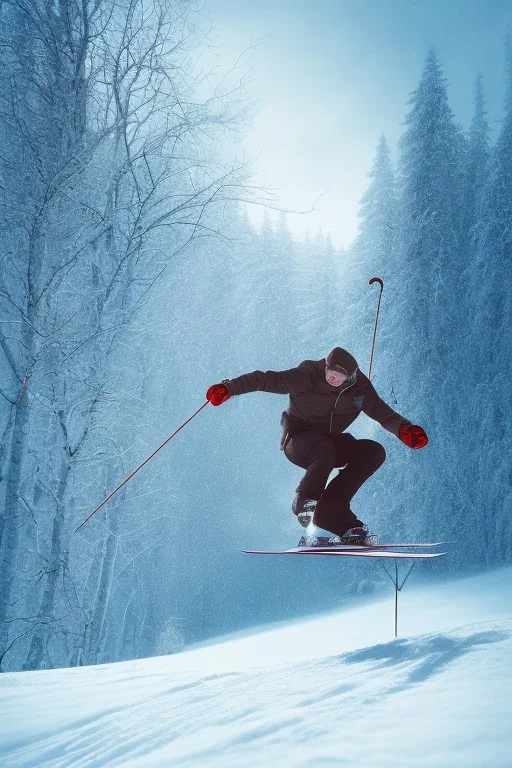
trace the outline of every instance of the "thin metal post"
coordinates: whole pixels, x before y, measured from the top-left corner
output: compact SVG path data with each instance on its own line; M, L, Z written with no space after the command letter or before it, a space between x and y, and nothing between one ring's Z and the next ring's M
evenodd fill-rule
M394 636L397 637L398 607L398 594L404 586L415 564L414 561L409 568L402 582L399 584L399 569L397 559L394 563L395 571L394 578L387 568L382 562L381 564L386 574L393 584L395 589L394 612Z
M398 566L395 560L395 632L394 636L397 637L397 628L398 608Z

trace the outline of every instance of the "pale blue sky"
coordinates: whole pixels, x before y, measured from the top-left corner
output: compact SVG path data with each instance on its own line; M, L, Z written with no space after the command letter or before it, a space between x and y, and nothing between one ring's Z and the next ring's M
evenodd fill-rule
M251 92L260 99L260 107L244 146L255 158L256 181L279 189L282 206L306 210L318 195L327 192L317 204L317 212L304 216L290 216L290 225L297 234L320 227L332 233L335 244L349 245L356 233L358 202L368 183L367 177L380 134L384 132L394 150L399 138L410 92L416 87L429 45L436 46L448 82L450 102L458 121L467 129L471 117L474 80L478 71L482 72L493 136L498 132L503 103L504 42L508 23L512 23L512 0L441 0L409 2L398 0L206 0L215 20L222 60L234 60L239 52L260 40L258 49L249 53L253 77ZM258 222L262 211L257 209L251 214Z

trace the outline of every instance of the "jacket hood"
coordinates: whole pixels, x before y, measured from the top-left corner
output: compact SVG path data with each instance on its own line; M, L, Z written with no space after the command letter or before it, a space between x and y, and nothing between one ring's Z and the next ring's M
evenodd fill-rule
M341 366L346 371L349 376L354 374L358 368L357 360L346 350L337 346L327 355L326 360L327 366L330 368L334 368L337 366Z

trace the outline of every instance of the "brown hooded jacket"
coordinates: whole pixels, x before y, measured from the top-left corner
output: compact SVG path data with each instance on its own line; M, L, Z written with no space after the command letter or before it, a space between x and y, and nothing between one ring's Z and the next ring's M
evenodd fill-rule
M338 435L348 428L361 411L398 437L401 426L412 423L396 412L380 398L370 381L359 369L355 358L344 349L337 347L326 357L330 367L341 366L349 375L349 379L339 387L334 387L325 380L326 359L302 361L296 368L280 371L255 371L224 382L232 395L239 395L255 391L262 391L289 395L289 405L282 417L283 435L282 448L289 438L305 430L314 430Z

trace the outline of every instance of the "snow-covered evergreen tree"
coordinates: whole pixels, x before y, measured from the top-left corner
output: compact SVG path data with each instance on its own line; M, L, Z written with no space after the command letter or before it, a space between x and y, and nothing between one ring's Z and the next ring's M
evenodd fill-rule
M405 120L406 128L400 142L399 188L400 195L396 245L398 261L393 301L396 314L396 383L397 409L414 422L423 425L431 437L431 445L423 453L404 455L400 469L402 480L398 494L404 507L414 506L417 514L410 520L422 535L434 535L440 525L449 535L459 535L463 517L458 511L465 500L459 490L465 476L465 468L458 466L460 447L457 441L464 429L459 390L461 371L454 353L459 349L466 316L457 292L460 271L464 266L460 187L465 150L461 129L456 125L448 100L446 82L436 52L430 48L418 87L411 96L411 108Z
M368 175L371 183L361 200L359 233L350 249L350 278L348 294L353 313L357 318L361 348L369 353L374 329L376 302L372 300L372 294L378 296L375 287L371 293L368 287L369 279L376 276L384 280L386 287L383 310L379 329L378 344L376 360L379 364L377 372L381 385L387 386L389 379L389 365L394 353L392 320L394 316L391 306L386 306L386 299L394 294L395 281L399 281L395 248L397 205L394 173L388 144L384 136L380 137L372 168Z
M379 275L385 280L394 273L393 250L393 244L396 219L396 196L394 174L387 139L382 135L377 148L373 166L368 176L372 181L361 200L361 206L358 215L361 220L358 227L359 233L352 246L353 251L359 265L364 274Z
M473 329L472 337L470 374L472 411L478 414L479 429L469 434L471 448L473 485L472 503L473 515L481 519L482 552L487 563L509 561L511 552L510 545L511 526L510 509L512 503L509 458L512 448L512 435L509 416L512 404L510 381L512 376L512 290L508 276L512 254L512 36L509 30L506 42L506 67L504 117L497 141L491 152L483 190L480 196L474 233L475 251L468 288L469 312Z
M464 169L464 185L462 190L463 198L463 230L467 237L467 244L471 247L475 248L475 240L478 236L477 217L480 208L483 189L486 180L487 166L489 159L489 130L482 77L478 74L474 90L474 111L469 131L467 157Z

